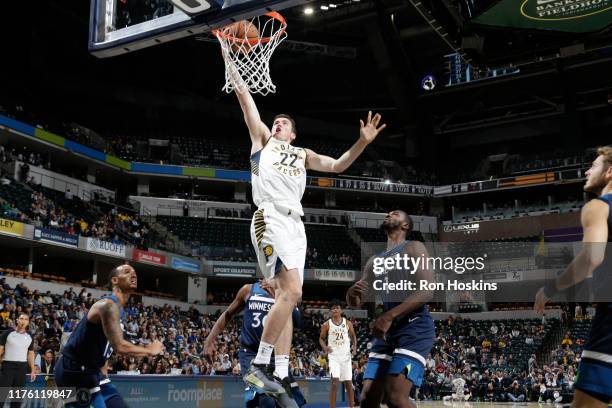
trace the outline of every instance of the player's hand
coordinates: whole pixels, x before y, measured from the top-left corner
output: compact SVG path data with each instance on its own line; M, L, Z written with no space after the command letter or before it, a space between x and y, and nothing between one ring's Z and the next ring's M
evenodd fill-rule
M265 290L269 290L272 294L274 297L275 293L275 288L276 286L275 281L262 279L261 281L260 279L260 284L261 288Z
M207 360L212 364L214 361L214 355L217 350L216 343L215 341L205 341L204 346L204 354Z
M324 353L328 355L332 352L332 348L328 346L324 346L323 349Z
M550 300L544 293L544 287L543 287L541 288L540 288L536 295L534 305L534 309L538 314L543 315L545 310L545 306L548 301Z
M150 351L151 355L154 356L161 354L165 350L165 346L160 341L156 340L147 347Z
M391 326L393 319L385 313L379 316L375 322L372 330L375 337L384 340L387 332Z
M355 283L348 291L348 297L355 299L356 303L360 303L365 296L369 289L369 285L367 281L360 280Z
M33 370L30 374L30 378L31 382L34 382L36 379L37 375L35 371Z
M357 352L356 347L353 346L351 349L351 356L355 357L353 356L355 356Z
M377 136L386 126L386 124L378 125L381 119L381 115L377 113L372 118L372 112L369 110L367 119L365 123L360 119L360 140L364 141L367 145L374 141Z

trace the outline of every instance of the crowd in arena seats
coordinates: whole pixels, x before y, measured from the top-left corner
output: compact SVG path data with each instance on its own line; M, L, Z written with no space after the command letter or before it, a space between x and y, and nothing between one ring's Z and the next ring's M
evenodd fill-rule
M562 202L551 204L541 201L521 204L520 206L515 206L514 203L507 203L504 205L493 205L487 202L487 208L486 213L481 207L477 209L456 209L454 215L453 222L460 223L477 221L496 220L523 217L533 215L540 215L544 213L556 213L579 212L584 203L584 201L568 198Z
M470 401L517 402L528 401L560 401L570 395L580 357L579 350L591 320L585 316L576 318L574 329L565 335L560 350L553 351L550 364L539 365L536 355L542 355L541 343L558 327L558 320L522 319L492 320L471 320L451 315L447 320L436 321L436 339L431 353L427 358L423 385L414 396L419 399L440 399L455 392L457 387L463 387ZM137 358L114 355L109 362L110 373L123 372L149 374L239 375L240 368L238 360L240 317L234 319L217 339L217 350L209 361L203 353L203 342L220 313L201 314L193 307L186 311L166 305L162 307L146 306L136 301L130 301L126 308L124 336L134 343L144 345L160 339L166 348L164 354L153 358ZM34 349L37 354L36 363L41 370L53 361L69 334L96 300L85 288L58 293L31 291L23 283L12 288L0 277L0 330L14 326L18 313L25 312L31 315L30 332L34 340ZM321 326L328 317L318 312L303 310L300 330L295 330L289 368L295 376L325 377L329 375L327 361L317 341ZM358 354L353 358L355 384L359 392L368 355L366 343L370 340L370 331L373 319L351 319L358 337ZM227 293L224 300L230 302L231 294Z
M208 362L203 353L203 343L220 313L205 315L193 308L183 312L177 307L146 306L137 302L130 302L126 309L124 336L136 344L146 345L156 340L162 341L166 349L164 354L153 358L135 358L115 355L110 361L109 370L112 374L125 371L144 374L180 374L239 375L240 371L238 360L240 317L232 321L218 340L219 347L212 360ZM96 300L85 288L75 292L71 287L62 294L44 293L29 290L25 284L19 284L13 289L0 277L0 331L13 327L19 313L24 312L31 316L30 331L34 340L34 348L39 362L49 350L56 356L69 334ZM320 325L324 320L323 315L309 315L307 311L303 316L304 328L294 335L294 349L291 356L291 369L294 374L304 376L323 376L327 373L322 352L317 342ZM353 322L358 328L360 322Z
M143 248L147 246L150 231L149 226L136 215L121 211L114 206L109 210L105 210L90 202L86 202L75 196L68 190L64 193L43 187L30 180L26 183L22 183L13 179L8 175L4 174L0 186L0 216L41 227L56 229L64 232L106 240L130 243Z
M437 336L431 355L427 359L425 381L419 392L418 399L438 399L455 392L457 386L462 386L471 401L515 402L528 401L545 401L558 399L560 395L555 396L555 391L561 393L571 388L573 376L557 370L552 366L538 367L536 356L544 339L559 324L557 319L548 322L536 320L474 321L451 316L447 321L436 322Z

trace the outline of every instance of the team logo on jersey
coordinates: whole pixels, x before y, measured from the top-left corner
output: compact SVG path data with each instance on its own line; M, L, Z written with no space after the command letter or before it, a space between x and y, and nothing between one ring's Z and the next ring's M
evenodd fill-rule
M272 255L273 254L273 250L272 246L268 245L266 245L263 249L264 254L266 257L266 259Z
M305 163L306 154L304 149L288 145L281 144L273 148L272 151L278 154L278 159L272 165L275 169L284 175L287 175L293 177L297 177L302 175L303 171L302 167L298 166L299 161L304 161Z

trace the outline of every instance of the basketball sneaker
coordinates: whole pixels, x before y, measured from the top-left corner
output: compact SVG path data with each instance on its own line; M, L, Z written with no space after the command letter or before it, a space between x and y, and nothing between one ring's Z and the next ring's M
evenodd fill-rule
M279 378L274 377L273 372L268 365L258 364L252 364L249 371L244 378L244 381L250 386L262 393L264 393L274 398L278 395L287 393Z

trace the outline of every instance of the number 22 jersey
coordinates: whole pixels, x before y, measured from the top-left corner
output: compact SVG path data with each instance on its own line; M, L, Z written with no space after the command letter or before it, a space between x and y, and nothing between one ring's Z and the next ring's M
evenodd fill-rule
M304 148L295 147L288 143L270 137L264 147L250 157L251 171L251 178L253 201L258 207L265 202L276 203L303 215L301 201L306 185L306 152Z

